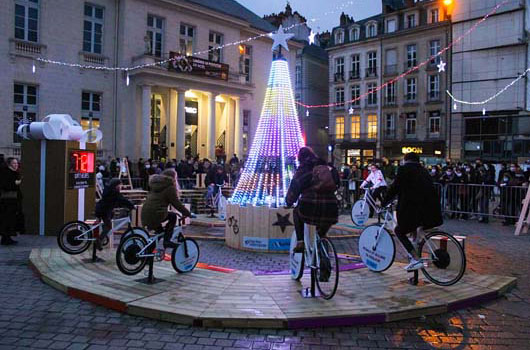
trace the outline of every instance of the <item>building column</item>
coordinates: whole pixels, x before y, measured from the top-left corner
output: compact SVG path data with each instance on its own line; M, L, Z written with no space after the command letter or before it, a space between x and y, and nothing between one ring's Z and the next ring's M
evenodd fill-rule
M176 89L170 89L169 96L169 109L168 124L167 122L168 128L168 141L167 145L168 149L168 158L171 159L176 158L176 154L177 150L176 146L177 130L177 119L178 95Z
M142 85L142 116L141 114L142 121L142 128L141 157L145 159L150 158L151 132L151 113L151 86L147 85Z
M241 97L235 97L235 109L234 144L234 152L241 160L243 156L243 142L242 138L243 132L243 111L241 107Z
M177 162L185 158L185 89L178 89L177 92L178 97L177 98L177 109L176 142L176 152Z
M215 160L216 133L216 98L218 94L213 92L208 95L208 102L209 107L208 114L208 126L207 149L207 158L211 160Z

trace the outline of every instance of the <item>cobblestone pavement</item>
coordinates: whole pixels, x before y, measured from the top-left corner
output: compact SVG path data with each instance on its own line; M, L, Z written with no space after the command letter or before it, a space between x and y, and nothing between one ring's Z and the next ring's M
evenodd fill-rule
M30 236L19 237L20 244L14 248L0 247L0 349L117 349L346 349L530 349L530 236L514 237L513 230L496 224L482 225L475 222L450 221L444 228L451 232L468 236L466 249L470 270L481 273L500 274L518 277L518 286L503 298L480 306L438 316L370 326L298 330L240 329L209 329L171 324L122 314L69 297L38 280L27 266L30 247L55 246L55 239ZM202 255L224 257L225 266L231 263L235 266L251 268L254 264L266 266L272 261L276 264L284 258L266 254L246 263L243 255L238 256L217 242L201 241ZM341 249L349 249L347 241L338 240Z

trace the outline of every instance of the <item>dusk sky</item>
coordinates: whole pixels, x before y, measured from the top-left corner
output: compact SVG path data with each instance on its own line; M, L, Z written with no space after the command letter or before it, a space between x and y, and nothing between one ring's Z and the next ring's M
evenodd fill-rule
M314 31L323 31L331 29L339 24L340 10L333 14L323 17L323 13L335 10L339 7L348 2L347 0L291 0L290 3L293 10L298 12L309 20L316 17L319 20L309 25ZM353 4L345 8L344 12L352 16L356 20L362 19L376 14L381 11L381 1L377 0L353 0ZM268 14L282 12L285 8L286 0L236 0L260 16Z

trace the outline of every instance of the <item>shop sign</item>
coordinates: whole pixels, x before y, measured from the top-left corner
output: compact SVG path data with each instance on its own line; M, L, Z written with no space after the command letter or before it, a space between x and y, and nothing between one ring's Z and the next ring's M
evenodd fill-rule
M347 156L350 157L360 157L361 151L360 149L350 149L348 150L347 151Z
M415 153L419 154L423 154L423 148L421 147L402 147L402 154Z
M168 70L200 76L202 76L222 80L228 80L229 69L229 65L211 61L192 56L183 56L176 52L170 52L170 60L168 63Z
M185 103L185 124L188 125L198 125L198 102L196 101L186 100Z
M268 248L268 238L254 237L244 237L243 242L243 247L245 248L259 250L267 250Z

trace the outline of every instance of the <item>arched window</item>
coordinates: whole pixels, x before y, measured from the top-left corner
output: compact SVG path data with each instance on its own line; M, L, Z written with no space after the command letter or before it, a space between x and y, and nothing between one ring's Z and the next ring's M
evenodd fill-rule
M335 34L335 43L338 44L342 44L344 41L344 34L342 30L337 30Z
M360 31L358 27L354 27L350 29L350 40L355 41L359 40L360 35Z
M377 34L376 25L373 23L372 23L368 25L367 32L367 37L375 37Z

